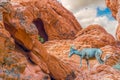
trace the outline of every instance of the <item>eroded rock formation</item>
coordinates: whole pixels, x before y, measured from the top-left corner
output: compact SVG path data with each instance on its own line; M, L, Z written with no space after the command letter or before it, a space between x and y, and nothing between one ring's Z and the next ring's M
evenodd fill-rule
M106 0L106 4L110 9L112 12L113 17L118 21L118 26L116 32L116 37L118 40L119 42L120 40L120 1L118 0Z
M91 25L87 27L88 28L83 29L77 33L75 41L77 41L77 42L82 44L80 45L93 45L90 47L95 47L99 48L104 46L107 45L115 45L116 43L116 42L113 36L107 32L106 31L102 26L98 25Z
M7 30L5 28L2 22L0 22L0 56L1 54L0 59L0 72L1 70L0 76L1 80L2 78L7 80L12 79L20 79L18 78L23 79L38 79L38 78L42 80L43 79L46 77L48 77L48 79L50 79L49 75L46 74L42 72L41 68L38 67L37 66L37 64L35 68L35 65L34 66L29 63L28 65L28 61L25 56L26 55L22 55L25 53L22 49L18 48L15 47L15 43L13 38L11 38L11 36ZM39 70L38 71L38 73L36 73L36 70ZM45 65L44 67L46 67ZM33 66L34 68L32 68ZM36 67L38 68L36 69L36 68ZM39 76L40 75L42 76Z
M3 62L3 56L8 53L9 53L13 50L15 49L15 45L14 41L10 36L9 32L5 30L4 26L2 22L0 22L0 41L1 39L0 43L1 47L0 45L0 56L1 54L0 58L0 62Z
M110 50L110 48L111 48L111 52L113 52L114 54L112 54L112 56L108 59L108 62L106 64L113 65L113 64L116 64L116 62L120 63L120 61L119 61L120 59L119 58L120 56L119 54L120 53L119 50L120 48L119 47L120 46L120 0L106 0L106 4L108 6L108 8L110 8L111 11L112 11L112 15L113 15L113 17L118 21L118 26L116 31L116 38L117 38L117 41L116 41L117 42L117 47L110 47L110 46L107 48L106 49ZM109 49L108 48L109 48ZM113 50L114 49L114 50Z
M35 75L38 75L42 74L44 75L40 78L37 76L37 78L38 78L41 80L45 78L44 76L48 75L48 80L50 77L57 80L65 80L63 79L73 80L75 77L74 73L70 67L66 64L61 61L55 57L49 54L42 44L38 40L38 34L44 38L45 40L60 39L73 39L75 34L77 33L77 31L81 29L80 25L78 23L75 19L73 15L59 4L56 0L44 0L38 1L36 0L36 1L21 3L17 3L17 5L13 5L8 2L4 2L0 3L0 10L2 13L3 21L5 28L10 34L13 38L15 42L16 45L19 46L19 49L16 46L16 50L17 50L22 49L24 54L28 59L29 60L35 64L33 65L29 65L28 62L27 60L24 60L28 66L23 70L24 74L28 75L31 72L33 76L33 78L36 77ZM28 69L30 67L31 71L27 70L29 72L26 72L26 68ZM35 66L37 67L38 66L39 67L37 72ZM58 30L62 29L61 30L61 31ZM41 72L39 71L40 69L41 71ZM59 9L60 7L60 11ZM69 29L68 27L69 25ZM71 30L70 28L71 26ZM33 70L32 68L33 66Z
M103 58L107 55L111 55L110 56L107 60L105 64L108 65L112 66L118 63L120 59L120 48L115 46L106 45L106 46L101 48L103 52L102 58Z
M15 15L17 15L16 17L20 20L20 24L25 25L26 25L26 29L29 29L29 26L31 30L31 26L34 27L30 24L33 24L37 26L39 32L38 32L40 36L44 38L46 40L64 39L74 39L74 37L76 34L81 28L80 24L79 24L75 18L72 13L67 10L59 3L55 0L32 0L28 2L22 2L22 0L20 4L13 5L16 7L13 7L17 10L16 11Z
M119 0L106 0L106 5L112 10L112 14L114 18L117 18L116 15L118 12L119 4Z

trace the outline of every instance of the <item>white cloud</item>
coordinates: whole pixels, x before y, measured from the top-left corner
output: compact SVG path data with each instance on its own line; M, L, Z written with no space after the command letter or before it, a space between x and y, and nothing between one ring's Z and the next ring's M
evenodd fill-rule
M82 27L87 27L89 25L94 24L98 24L102 26L110 33L114 36L115 36L115 33L117 25L117 21L113 20L109 20L106 16L97 17L97 12L96 8L99 7L101 9L107 8L106 7L105 2L105 0L86 0L88 1L84 0L61 0L61 1L63 5L64 6L74 14L77 20L78 20Z
M105 16L101 17L96 17L93 22L93 24L97 24L95 23L99 24L105 28L108 32L114 36L115 36L117 25L118 24L117 21L113 20L112 21L110 20Z
M72 11L73 13L78 10L85 7L93 7L98 6L105 7L105 0L86 0L88 1L84 0L61 0L62 4L68 9Z
M9 2L11 0L0 0L0 2Z
M91 8L86 8L82 9L75 13L74 14L77 19L81 19L90 18L95 18L97 13L96 10L97 9Z
M74 14L77 19L82 26L82 27L86 27L92 23L96 17L96 9L92 8L87 8L89 9L82 9Z
M87 9L82 9L76 13L74 14L78 21L82 26L82 27L86 27L92 24L98 24L102 26L110 33L114 36L115 36L115 33L117 25L117 21L113 20L110 20L106 17L108 16L103 16L99 17L95 16L97 15L97 10L94 8L89 8Z
M61 0L57 0L57 1L61 3Z

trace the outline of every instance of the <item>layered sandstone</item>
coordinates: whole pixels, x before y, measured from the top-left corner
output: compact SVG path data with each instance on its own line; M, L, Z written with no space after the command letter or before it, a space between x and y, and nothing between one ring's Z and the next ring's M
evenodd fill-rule
M115 53L113 54L111 54L113 55L109 58L107 63L105 64L113 65L114 64L118 64L116 62L120 63L119 60L120 55L118 54L120 53L119 50L120 48L118 48L120 45L120 1L118 0L106 0L106 4L108 7L108 9L109 7L112 12L113 17L118 21L118 26L116 30L117 46L118 47L108 47L107 49L110 50L111 49L110 53L111 52ZM108 49L108 48L109 48L110 49ZM113 49L114 49L114 50L113 51Z
M31 66L27 60L23 60L26 61L27 67L24 68L23 73L27 75L32 72L31 76L35 79L35 77L41 80L46 78L44 76L48 75L47 78L49 79L50 77L57 80L65 80L63 79L73 80L75 77L74 73L70 67L66 64L61 61L55 57L49 54L42 44L40 42L38 39L38 35L42 37L47 41L49 38L49 40L56 39L73 39L78 30L82 29L81 28L77 21L75 19L73 15L59 4L56 0L43 0L39 1L35 0L37 1L17 3L17 5L13 4L11 4L8 2L4 2L0 3L0 10L2 13L3 21L5 28L10 34L13 38L16 44L19 48L16 47L16 50L20 50L19 49L23 50L22 52L20 51L20 53L24 54L24 57L23 58L27 57L32 63ZM30 69L28 68L32 69L30 71L25 69ZM38 71L36 71L36 66L38 69ZM41 77L38 75L43 74ZM71 29L67 27L70 26L71 28ZM58 30L62 29L61 30L61 31ZM18 53L17 51L15 52Z
M116 37L119 42L120 40L120 1L118 0L106 0L106 4L110 9L112 12L113 17L118 21L118 26L116 32Z
M17 79L15 80L22 79L28 79L30 80L35 79L37 80L39 77L39 80L46 79L50 80L50 76L48 74L44 73L42 69L43 67L45 68L47 67L44 62L40 60L40 62L39 60L40 66L38 65L34 65L29 62L28 61L27 53L18 46L16 46L14 40L9 33L5 28L2 21L1 23L0 21L0 56L1 54L0 59L0 69L1 73L0 74L0 78L7 79L5 80L14 79L14 80ZM33 57L33 54L32 55Z
M112 14L114 18L117 18L116 15L118 12L119 4L119 0L106 0L106 5L112 10Z
M0 22L0 31L1 41L4 41L2 42L1 43L1 48L2 52L4 50L7 52L9 52L9 50L13 50L15 46L15 44L13 38L12 39L8 31L7 32L2 22Z
M3 57L4 55L10 53L13 49L14 51L15 45L13 38L12 39L8 31L6 31L2 22L0 22L0 41L1 39L0 44L0 56L1 54L0 59L1 64L3 61Z
M30 0L25 2L23 1L18 1L20 3L14 4L13 5L15 6L16 12L17 18L21 21L20 24L25 25L28 27L25 29L29 29L33 24L37 27L39 32L38 32L40 36L44 38L46 42L47 40L64 39L74 39L74 37L76 34L81 28L80 24L79 24L75 18L72 13L67 10L59 3L55 0ZM15 2L17 2L13 0L13 3Z
M98 47L96 48L104 47L106 45L115 45L116 43L116 42L113 36L107 32L106 31L102 26L98 25L94 24L96 25L90 25L86 28L83 29L77 33L75 41L79 43L81 43L81 45L93 45L90 47Z
M112 66L117 64L118 62L119 64L120 56L120 48L119 47L107 45L107 46L101 48L103 52L102 58L103 58L107 55L110 56L105 63L107 65L108 65Z

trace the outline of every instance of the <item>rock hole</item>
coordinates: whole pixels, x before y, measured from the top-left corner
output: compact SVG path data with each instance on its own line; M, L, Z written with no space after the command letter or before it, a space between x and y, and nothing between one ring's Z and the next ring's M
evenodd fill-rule
M38 19L33 20L33 22L36 26L39 32L39 40L40 38L42 43L43 43L47 41L48 41L48 36L46 32L45 31L43 22L40 18L36 18Z
M50 78L51 80L55 80L51 75Z

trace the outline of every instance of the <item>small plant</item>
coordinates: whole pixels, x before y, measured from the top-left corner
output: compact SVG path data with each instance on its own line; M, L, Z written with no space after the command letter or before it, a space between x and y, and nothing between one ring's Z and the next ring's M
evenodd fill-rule
M42 43L44 43L44 38L39 35L38 38L38 40Z

